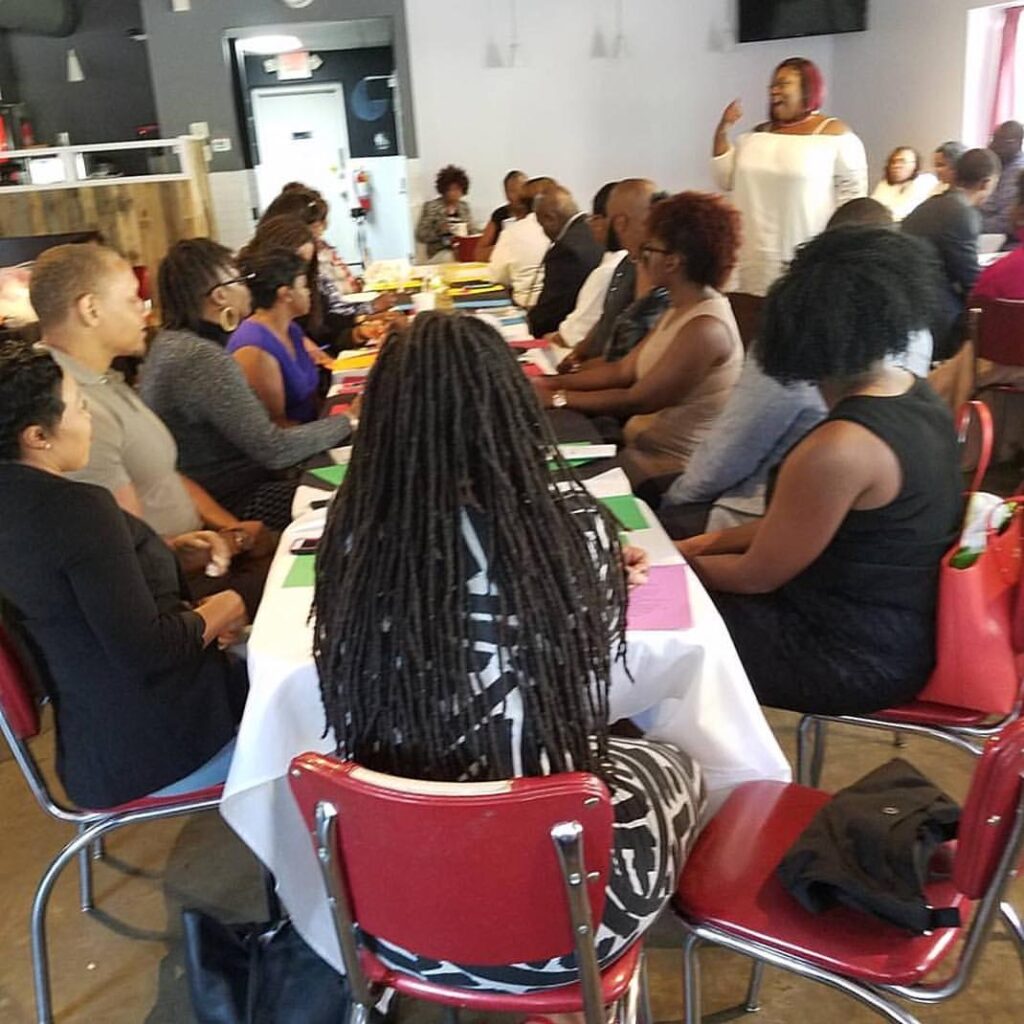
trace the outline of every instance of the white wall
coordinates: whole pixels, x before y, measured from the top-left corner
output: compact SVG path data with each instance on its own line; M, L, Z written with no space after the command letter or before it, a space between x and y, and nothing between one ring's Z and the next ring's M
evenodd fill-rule
M844 116L866 143L873 182L879 177L884 159L896 145L913 145L925 154L943 141L961 138L964 122L968 11L1008 5L977 0L871 0L868 32L834 37L834 93L841 102ZM983 137L963 140L974 146L984 142Z
M432 197L434 172L449 161L465 167L472 181L470 201L481 222L502 199L500 180L514 166L532 175L550 174L569 186L583 207L603 182L628 176L650 176L663 188L711 187L708 164L712 133L725 104L739 95L747 106L746 127L764 119L768 78L774 65L787 56L802 55L817 61L828 79L832 70L833 41L830 37L737 45L733 28L735 0L629 0L623 4L623 56L599 59L591 55L596 31L610 47L616 35L613 0L407 0L406 14L420 161L409 183L413 200ZM487 66L507 57L511 35L510 11L515 8L520 49L517 67ZM852 117L838 92L828 111Z

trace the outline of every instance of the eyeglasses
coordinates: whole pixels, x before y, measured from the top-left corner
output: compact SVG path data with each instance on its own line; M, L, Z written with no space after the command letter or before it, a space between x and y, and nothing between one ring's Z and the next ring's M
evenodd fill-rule
M655 246L645 243L640 246L640 256L642 260L648 258L651 253L670 254L672 250Z
M234 284L247 283L255 279L256 275L254 271L246 274L237 276L223 281L219 281L208 289L204 294L209 295L214 290L219 287L226 287Z

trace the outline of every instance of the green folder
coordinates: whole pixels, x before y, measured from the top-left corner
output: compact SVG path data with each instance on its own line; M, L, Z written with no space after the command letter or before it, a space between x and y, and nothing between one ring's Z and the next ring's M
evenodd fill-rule
M311 475L324 482L334 487L340 487L346 476L348 469L348 464L339 464L315 469L311 471Z
M607 509L614 517L622 528L629 531L647 529L649 524L634 495L625 494L600 499Z
M296 555L283 584L284 588L313 587L315 582L315 554L302 554Z

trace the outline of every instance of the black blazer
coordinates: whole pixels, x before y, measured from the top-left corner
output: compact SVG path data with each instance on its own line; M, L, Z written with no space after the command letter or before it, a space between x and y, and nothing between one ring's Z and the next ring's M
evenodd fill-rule
M528 322L534 337L539 337L557 330L563 319L573 311L580 289L591 272L600 264L603 254L602 249L595 240L584 216L579 216L569 226L562 237L548 250L544 260L544 284L536 305L530 312Z
M42 662L43 682L53 698L57 735L57 771L69 796L81 807L102 808L136 799L181 779L206 762L231 739L245 696L244 664L211 647L203 648L203 620L186 606L184 584L172 551L148 526L119 509L109 492L19 464L1 463L0 468L0 594L14 610L16 621Z
M943 351L947 346L943 343L951 331L956 331L968 298L980 271L978 260L978 238L981 228L981 213L968 203L961 191L951 188L946 192L928 199L908 215L902 223L902 231L926 240L932 247L940 263L942 276L941 299L941 315L933 330L938 355L952 354Z

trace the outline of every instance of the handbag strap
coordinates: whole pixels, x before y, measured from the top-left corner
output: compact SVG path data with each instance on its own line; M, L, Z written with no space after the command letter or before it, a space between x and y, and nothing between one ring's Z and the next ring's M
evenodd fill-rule
M958 412L957 421L957 439L961 447L966 444L972 420L977 422L980 435L980 449L977 466L969 490L973 492L978 490L989 467L993 446L993 426L991 413L987 405L979 400L971 400L962 404Z

